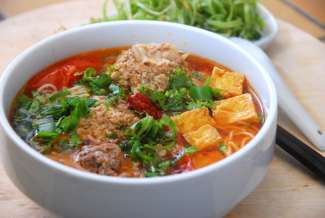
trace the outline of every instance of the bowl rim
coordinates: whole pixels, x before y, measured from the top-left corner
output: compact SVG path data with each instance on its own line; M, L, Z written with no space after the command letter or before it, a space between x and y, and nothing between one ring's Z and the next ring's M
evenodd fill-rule
M142 21L136 20L131 21L128 20L124 21L115 21L88 25L75 28L62 32L56 34L46 38L38 42L27 49L14 59L5 70L0 79L0 122L7 137L9 137L19 149L27 154L39 162L62 173L65 173L75 177L96 182L124 185L153 185L178 181L183 181L195 177L199 177L226 166L230 164L241 156L243 156L256 147L261 141L271 127L273 122L276 118L277 114L277 99L276 90L273 81L264 68L258 61L247 52L228 39L212 32L194 27L181 24L158 21ZM258 134L246 145L238 151L224 159L211 165L186 173L160 177L144 178L134 178L114 177L96 174L70 167L57 162L39 153L25 143L12 128L10 124L4 108L4 104L6 99L4 95L4 89L8 80L11 76L11 72L15 65L17 64L28 55L38 49L38 47L60 37L65 37L71 34L72 35L82 31L89 31L89 29L102 28L113 25L145 25L153 25L154 27L165 26L176 27L181 29L185 29L189 31L202 32L215 38L222 43L228 44L249 58L263 75L270 90L270 107L264 123ZM2 142L0 146L4 146Z

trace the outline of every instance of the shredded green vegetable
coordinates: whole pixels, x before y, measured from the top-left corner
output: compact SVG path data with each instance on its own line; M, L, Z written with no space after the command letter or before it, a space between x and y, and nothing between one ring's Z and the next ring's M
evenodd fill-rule
M117 9L118 14L114 16L107 16L106 9L108 0L105 0L103 7L103 17L98 19L91 18L91 23L119 20L153 20L175 22L193 26L205 29L222 35L226 37L236 36L251 40L257 40L263 36L263 29L264 23L257 13L257 0L124 0L124 2L120 2L117 0L113 0L114 4Z
M131 158L135 161L140 161L143 165L148 166L144 173L148 177L157 176L161 176L165 175L168 168L176 162L181 158L181 156L171 161L167 160L161 156L156 152L159 150L163 150L172 148L175 144L177 131L177 127L171 118L164 114L160 120L156 120L150 115L146 114L146 117L134 124L130 128L130 135L132 138L125 143L120 145L120 148L125 152L127 156ZM172 132L166 131L164 129L168 126L171 128ZM155 146L159 144L162 146ZM190 152L192 153L197 150Z
M66 148L68 145L77 146L81 143L81 139L75 131L80 121L81 117L86 117L89 115L90 109L95 103L96 99L84 99L77 96L71 97L66 97L71 94L69 91L59 91L50 97L50 102L46 103L44 97L35 91L32 91L33 99L23 94L18 97L17 113L13 118L13 125L15 129L23 139L27 142L33 143L39 147L44 147L38 151L42 153L46 152L51 147L51 143L57 139L60 133L63 133L69 137L69 141L62 141L58 144ZM35 137L33 137L33 132L35 131Z

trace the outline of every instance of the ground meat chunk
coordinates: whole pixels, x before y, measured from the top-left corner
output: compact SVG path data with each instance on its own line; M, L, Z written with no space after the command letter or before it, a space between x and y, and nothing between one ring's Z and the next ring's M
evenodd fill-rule
M88 138L96 142L103 142L112 141L110 137L109 137L114 131L120 139L124 137L124 128L129 127L140 119L127 108L125 100L120 99L115 103L111 103L109 111L107 109L105 104L92 108L91 112L94 114L86 118L82 118L76 131L80 135L84 134L88 136Z
M184 61L187 55L179 55L177 47L171 44L165 43L158 44L152 43L148 44L136 44L130 49L122 52L115 63L119 69L111 74L111 78L114 80L120 79L117 81L124 85L130 85L133 93L138 92L139 84L147 84L154 88L155 91L163 92L167 86L169 79L166 75L172 74L175 68L178 67L187 72L189 72L186 61Z
M90 145L84 146L82 150L79 155L80 165L91 172L93 172L104 175L118 176L117 171L121 163L121 150L117 144L109 143L105 143L97 145Z

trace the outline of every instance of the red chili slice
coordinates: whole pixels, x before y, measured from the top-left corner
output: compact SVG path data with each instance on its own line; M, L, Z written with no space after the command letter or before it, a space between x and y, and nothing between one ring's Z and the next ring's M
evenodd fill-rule
M138 93L135 94L130 96L127 101L127 107L131 109L135 110L139 112L143 112L144 111L148 113L149 115L153 116L154 119L159 119L162 117L163 113L156 108L152 103L145 95Z

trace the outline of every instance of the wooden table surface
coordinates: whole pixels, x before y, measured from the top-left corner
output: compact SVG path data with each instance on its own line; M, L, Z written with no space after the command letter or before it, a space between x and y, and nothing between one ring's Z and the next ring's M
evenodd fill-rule
M241 202L229 213L226 217L325 217L325 182L321 180L301 164L277 146L268 174L254 192ZM285 22L279 20L280 32L273 44L266 52L291 90L324 131L325 127L325 85L325 45L310 35ZM15 16L0 22L0 75L16 56L33 44L59 31L61 26L72 28L86 21L92 16L101 16L101 5L91 0L80 0L52 5ZM14 186L6 175L0 163L0 217L57 217L57 216L41 208L26 197ZM280 109L278 123L313 148L310 143ZM108 12L116 10L110 1L108 8ZM320 152L324 157L325 152Z

